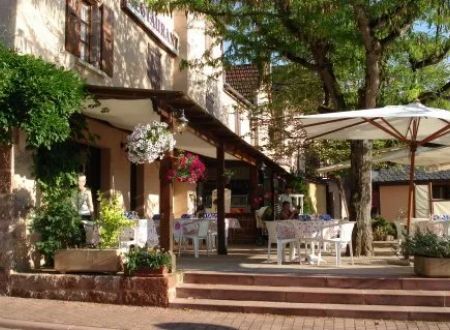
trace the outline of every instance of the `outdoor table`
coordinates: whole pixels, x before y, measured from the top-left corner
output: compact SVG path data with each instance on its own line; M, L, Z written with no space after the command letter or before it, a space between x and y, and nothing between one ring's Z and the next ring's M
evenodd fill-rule
M159 244L159 239L156 231L155 222L150 219L130 219L130 221L134 222L132 229L134 232L133 238L134 244L140 247L144 247L147 243L148 246L155 246Z
M198 227L198 222L204 220L211 221L210 227L210 231L217 234L217 218L178 218L174 220L173 229L173 234L176 240L179 241L183 234L192 233L196 232ZM227 243L228 233L229 229L239 229L241 228L239 220L236 218L225 218L225 231L226 241ZM159 229L160 220L155 220L155 224Z
M445 237L449 235L450 220L446 219L441 219L437 220L432 220L424 221L413 224L413 225L417 231L419 231L423 233L430 232L435 234L439 236L443 236Z
M305 245L305 251L307 243L311 243L311 254L308 255L312 260L315 256L315 252L314 243L322 244L322 240L336 237L339 232L339 226L340 220L335 219L333 220L311 220L307 221L295 220L285 220L277 222L277 239L284 239L295 238L304 243ZM299 250L299 258L301 257Z

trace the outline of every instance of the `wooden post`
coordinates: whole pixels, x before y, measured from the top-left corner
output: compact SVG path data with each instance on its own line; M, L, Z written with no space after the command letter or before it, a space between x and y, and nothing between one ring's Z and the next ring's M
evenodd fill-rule
M173 152L167 152L164 158L160 162L160 167L159 171L160 177L160 199L159 203L160 211L160 245L164 250L172 252L173 250L173 217L174 219L173 210L173 184L171 180L168 180L169 171L173 169ZM171 113L168 118L161 118L169 124L169 129L173 131L173 118Z
M225 232L225 182L224 173L225 167L224 146L221 142L217 147L217 204L217 214L218 236L218 255L227 255L227 248Z
M249 180L250 182L250 192L249 197L250 205L253 212L254 206L254 201L257 196L258 190L258 170L256 166L250 166Z
M277 207L277 203L275 187L275 174L273 170L271 170L270 182L271 196L271 201L273 212L273 220L276 220L277 215L276 213Z
M413 212L412 207L413 209L414 202L413 204L414 194L414 187L415 165L415 159L416 147L415 145L411 145L410 156L411 157L410 164L410 173L409 184L408 203L407 224L407 233L408 237L410 234L411 228L411 220Z

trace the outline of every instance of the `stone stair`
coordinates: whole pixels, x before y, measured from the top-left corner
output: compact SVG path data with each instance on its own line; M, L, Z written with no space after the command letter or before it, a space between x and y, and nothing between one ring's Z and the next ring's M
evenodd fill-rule
M450 279L430 279L410 277L402 278L390 277L322 276L272 275L236 273L185 272L182 283L177 287L176 298L171 301L171 307L180 308L241 312L330 317L365 318L409 320L450 320Z

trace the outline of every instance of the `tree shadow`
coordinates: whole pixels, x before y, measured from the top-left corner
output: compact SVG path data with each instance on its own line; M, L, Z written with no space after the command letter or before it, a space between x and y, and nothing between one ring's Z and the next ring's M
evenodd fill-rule
M185 330L204 329L227 330L234 330L238 328L232 327L219 325L204 323L179 322L169 322L167 323L162 323L154 325L156 328L163 329L181 329Z

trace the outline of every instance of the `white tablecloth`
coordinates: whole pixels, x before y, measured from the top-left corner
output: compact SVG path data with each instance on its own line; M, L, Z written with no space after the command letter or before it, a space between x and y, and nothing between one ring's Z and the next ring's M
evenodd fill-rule
M330 220L328 221L320 220L302 221L296 220L283 220L277 222L277 238L284 239L296 238L299 239L309 239L313 238L324 239L328 239L334 237L336 237L339 231L339 220Z
M179 238L183 232L185 234L189 233L193 233L197 231L199 221L206 220L211 221L210 231L217 231L217 219L215 218L208 219L198 218L179 218L174 220L173 232L174 238ZM227 237L228 235L228 231L231 227L231 229L241 229L240 224L238 218L225 218L225 229ZM160 220L155 220L155 224L159 233Z

